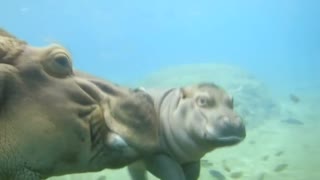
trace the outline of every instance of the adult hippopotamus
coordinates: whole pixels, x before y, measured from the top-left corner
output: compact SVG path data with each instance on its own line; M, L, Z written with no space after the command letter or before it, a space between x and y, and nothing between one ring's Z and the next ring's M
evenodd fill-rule
M97 171L107 168L117 168L122 167L140 158L141 154L151 153L158 145L158 136L156 114L152 100L146 93L126 88L81 72L77 72L73 69L71 55L66 49L58 45L52 45L40 48L30 46L25 42L0 29L0 180L36 180L63 174Z
M152 156L146 157L142 160L129 165L128 169L133 180L147 180L145 173L147 170L162 180L193 180L198 179L200 171L200 159L207 153L217 148L234 145L240 142L244 139L246 134L244 125L241 119L233 109L233 98L226 93L223 89L212 83L201 83L194 85L181 88L175 88L167 90L147 90L154 100L157 113L159 117L160 132L160 153Z

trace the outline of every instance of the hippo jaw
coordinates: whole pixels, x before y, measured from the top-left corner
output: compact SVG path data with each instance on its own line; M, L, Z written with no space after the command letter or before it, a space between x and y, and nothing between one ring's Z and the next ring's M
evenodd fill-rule
M140 154L121 136L117 133L113 131L107 126L105 117L100 118L92 119L88 120L89 126L89 135L90 139L88 145L89 149L89 153L88 162L93 170L96 171L101 170L105 168L109 168L113 169L116 168L120 168L134 161L140 157ZM99 114L107 110L104 110L100 107L98 107Z

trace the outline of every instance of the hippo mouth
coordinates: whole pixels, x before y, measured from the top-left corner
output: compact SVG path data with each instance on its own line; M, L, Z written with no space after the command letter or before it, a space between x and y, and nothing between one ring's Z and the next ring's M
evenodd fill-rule
M151 152L155 149L157 149L158 131L157 119L153 101L149 95L143 91L124 88L111 84L107 84L102 81L95 80L89 78L89 82L85 80L81 81L79 78L77 81L81 88L93 99L91 103L95 103L98 104L100 112L99 116L99 120L90 122L91 136L91 140L93 149L101 144L106 148L114 153L124 154L128 157L137 157L136 153L147 152Z
M134 148L118 133L109 128L105 122L107 117L97 118L97 117L89 120L89 133L92 155L90 158L89 162L93 164L99 162L104 165L108 168L120 168L133 161L138 159L139 155L135 148ZM100 108L95 108L98 109Z
M86 114L81 116L87 116L89 119L89 126L90 136L91 148L94 149L102 145L108 148L119 151L132 151L131 155L134 151L125 140L121 136L121 135L114 131L109 127L108 126L106 122L107 121L106 119L111 117L104 116L106 115L101 116L102 113L103 115L103 107L102 107L98 105Z
M245 130L243 126L238 126L240 127L228 127L220 128L220 130L215 131L211 128L209 128L207 127L205 132L204 135L205 139L209 142L208 143L213 145L216 147L220 147L236 145L237 144L244 140L246 135Z
M241 142L244 138L243 138L236 136L231 136L227 137L217 137L211 140L212 144L213 144L217 147L230 146L235 145Z
M106 104L104 107L105 108L104 115L106 126L114 133L119 135L128 146L134 150L139 153L147 153L152 152L157 149L158 133L158 128L156 114L153 102L148 94L142 91L132 91L130 95L125 98L120 99L113 101L111 106Z
M81 96L83 100L77 103L90 107L79 112L79 117L87 122L88 122L89 128L90 148L93 155L90 159L90 162L96 162L98 161L107 162L109 168L121 167L130 162L134 160L138 157L138 153L131 145L124 136L111 127L113 126L107 122L114 120L113 123L118 122L109 114L111 108L109 105L109 101L105 93L101 89L101 85L99 86L91 81L87 81L86 79L77 79L77 83L79 86L85 93Z

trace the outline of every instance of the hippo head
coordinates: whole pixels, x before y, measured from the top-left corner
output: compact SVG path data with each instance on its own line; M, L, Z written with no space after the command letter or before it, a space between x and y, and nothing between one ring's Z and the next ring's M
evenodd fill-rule
M23 172L27 169L44 177L69 173L96 171L106 168L116 168L124 166L137 159L141 154L151 152L157 144L157 132L156 117L152 101L147 94L140 91L135 91L74 70L71 55L66 49L58 45L52 45L40 48L33 47L0 29L0 176L1 177L10 177L1 175L10 172Z
M241 119L233 109L233 98L226 93L222 88L210 83L201 83L201 84L168 90L163 96L159 106L160 108L160 115L162 123L162 130L165 137L164 142L172 149L176 149L176 154L181 155L186 154L185 157L196 152L199 152L199 156L216 148L227 146L234 145L240 142L245 138L246 134L244 125ZM195 152L190 152L193 148Z

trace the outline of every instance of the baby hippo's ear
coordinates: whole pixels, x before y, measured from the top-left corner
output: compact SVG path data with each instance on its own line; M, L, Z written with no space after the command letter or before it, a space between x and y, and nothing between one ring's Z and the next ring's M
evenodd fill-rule
M147 93L146 89L143 87L140 87L132 89L134 92L138 92L141 91L145 93Z
M146 92L146 89L144 87L140 87L137 89L145 92Z

